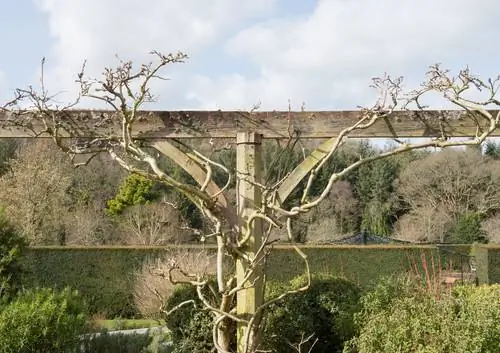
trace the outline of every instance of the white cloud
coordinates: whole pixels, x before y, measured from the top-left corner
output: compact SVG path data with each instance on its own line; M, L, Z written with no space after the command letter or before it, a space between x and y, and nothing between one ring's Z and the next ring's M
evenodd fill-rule
M493 44L500 33L496 21L496 14L500 12L500 3L493 0L468 1L464 0L389 0L385 1L357 0L321 0L309 17L279 19L257 24L236 34L226 45L227 53L242 60L251 60L261 71L257 77L229 76L208 80L199 78L192 91L193 96L203 97L201 101L204 106L222 105L243 106L258 97L262 99L266 108L283 108L286 104L286 96L299 104L303 99L316 109L327 108L332 109L353 108L358 104L365 104L373 94L368 88L370 77L388 72L395 75L404 75L413 86L421 81L427 65L440 61L455 68L469 63L476 71L489 73L500 52Z
M104 67L115 63L114 55L119 54L121 58L144 62L151 59L145 55L153 49L167 52L181 50L193 56L199 55L205 49L213 45L230 30L241 23L258 17L273 10L275 4L274 0L256 0L245 2L229 0L218 0L203 2L195 0L145 0L141 1L127 0L38 0L37 5L47 14L51 33L55 40L52 57L48 57L48 66L47 77L52 87L67 88L73 81L84 59L88 59L88 72L97 75Z
M371 77L386 72L396 75L404 75L412 85L421 81L427 65L440 61L455 68L469 63L476 72L491 74L500 50L494 43L500 32L496 23L496 14L500 12L500 2L493 0L388 0L384 1L362 0L317 0L313 12L293 17L279 17L280 9L276 5L293 6L293 1L263 0L244 1L228 0L201 1L197 0L141 0L37 0L40 8L46 12L54 42L53 53L48 59L47 77L49 85L55 89L69 88L84 58L88 59L90 73L98 74L105 65L113 64L116 52L123 58L143 62L150 49L187 51L192 58L187 65L180 65L167 72L173 81L153 86L162 98L155 108L166 109L206 108L245 109L262 100L262 109L285 109L290 98L295 109L305 100L307 109L345 109L368 103L374 94L368 87Z

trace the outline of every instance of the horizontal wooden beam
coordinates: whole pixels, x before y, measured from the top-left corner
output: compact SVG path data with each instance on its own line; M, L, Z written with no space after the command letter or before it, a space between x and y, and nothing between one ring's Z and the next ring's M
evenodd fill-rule
M194 138L198 137L235 138L238 131L251 131L262 134L264 138L288 138L290 134L299 133L302 138L326 138L338 135L340 131L358 121L361 115L361 111L331 111L297 112L271 111L250 113L241 111L141 111L134 125L134 135L139 138ZM454 110L430 110L426 111L395 111L389 118L379 121L368 129L354 131L350 136L355 138L426 137L441 136L442 132L451 137L475 136L479 127L484 129L488 124L487 120L475 117L462 111ZM106 134L120 134L120 118L116 112L100 110L73 110L64 112L61 119L66 120L74 126L83 127L81 137L91 137ZM31 137L29 132L17 127L13 127L9 120L14 118L12 113L0 110L0 138ZM35 131L43 130L39 121L31 119L32 127ZM491 136L500 136L500 131L495 131ZM499 111L491 111L493 115Z

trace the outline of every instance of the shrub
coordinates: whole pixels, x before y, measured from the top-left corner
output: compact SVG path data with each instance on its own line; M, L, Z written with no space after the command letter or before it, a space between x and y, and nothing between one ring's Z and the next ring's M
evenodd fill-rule
M407 279L381 283L374 291L367 294L361 299L362 309L355 319L359 329L359 334L347 344L344 352L369 353L395 352L406 353L421 353L425 352L442 353L448 352L463 353L491 353L500 351L500 324L500 304L498 300L500 293L500 286L482 287L456 287L451 294L443 294L438 298L432 293L422 289L417 283Z
M468 244L476 242L482 243L486 243L486 234L482 228L482 222L484 221L484 217L478 213L468 213L460 216L450 232L450 242L457 244Z
M269 349L277 353L294 351L292 347L297 347L302 341L301 350L307 352L312 348L312 352L323 352L333 353L342 351L344 341L351 339L355 335L354 324L354 313L359 310L360 289L350 281L335 276L313 276L310 288L306 291L286 297L281 301L270 306L265 316L265 327L263 341L263 349ZM283 292L283 285L270 283L266 292L268 298L276 296ZM303 276L299 276L289 283L295 288L301 286L307 279ZM308 342L302 342L312 335Z
M212 333L213 318L212 314L207 311L201 310L203 306L197 295L195 287L190 285L179 285L167 301L165 307L166 311L170 310L179 304L188 300L193 300L195 305L188 304L173 312L165 318L166 325L171 332L174 353L188 353L195 352L199 353L212 352L214 348ZM216 303L216 299L211 290L207 287L204 288L204 293L207 299L212 303ZM236 346L236 340L230 343L233 351ZM210 280L209 285L214 286L216 281ZM233 324L234 333L237 327ZM231 336L235 338L235 333Z
M4 307L0 314L0 353L28 353L67 352L73 350L78 343L78 336L84 332L85 326L85 318L82 301L77 293L68 289L57 291L50 289L40 289L21 293L18 297Z
M265 325L263 346L263 350L270 349L274 352L291 352L290 344L299 344L304 335L315 334L314 338L309 344L318 339L314 347L314 352L336 352L341 351L343 342L354 335L354 326L353 315L358 309L359 290L357 286L346 280L329 276L315 276L309 290L303 293L288 296L283 300L270 306L264 320ZM174 348L174 352L213 352L212 330L213 320L211 314L205 311L201 311L202 306L196 295L195 289L191 286L179 286L167 302L166 310L170 309L184 301L194 299L197 306L187 305L176 311L166 318L167 327L171 330ZM282 283L267 282L266 298L271 298L282 293L288 286ZM293 287L298 286L306 279L301 276L290 282ZM235 347L236 341L230 344ZM301 347L308 349L307 344Z
M138 174L129 174L125 179L120 186L118 193L114 198L107 201L107 206L106 211L108 214L113 216L121 214L128 206L145 204L154 200L158 197L158 193L154 189L154 182Z
M0 298L8 299L14 295L19 290L21 269L19 263L19 259L23 250L26 246L26 242L6 219L3 215L1 207L0 208Z

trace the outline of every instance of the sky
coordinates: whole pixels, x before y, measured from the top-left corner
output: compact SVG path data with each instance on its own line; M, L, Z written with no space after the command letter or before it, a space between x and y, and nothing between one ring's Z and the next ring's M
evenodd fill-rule
M247 110L258 103L265 110L286 110L290 101L293 109L299 109L304 103L306 110L331 110L350 109L369 104L376 98L376 92L370 89L371 78L386 73L404 77L408 88L413 88L423 81L427 67L437 62L453 70L469 65L473 72L486 78L500 73L499 60L500 55L498 18L500 2L496 0L257 0L248 1L228 0L17 0L3 2L0 26L3 42L0 58L0 104L11 97L13 88L39 84L41 58L46 57L45 78L46 86L51 93L60 93L60 100L69 99L75 92L76 86L74 81L83 61L87 60L88 75L98 76L105 66L116 65L116 56L140 64L150 61L149 51L158 50L165 53L183 51L190 56L186 63L172 65L163 72L170 80L155 82L152 87L159 100L144 108L169 110L186 109L226 109ZM441 108L436 100L434 108Z

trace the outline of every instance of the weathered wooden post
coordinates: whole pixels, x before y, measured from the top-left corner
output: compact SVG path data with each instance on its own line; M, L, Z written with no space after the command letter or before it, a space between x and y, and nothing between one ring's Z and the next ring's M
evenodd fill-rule
M254 210L261 207L262 191L260 187L262 179L261 147L262 135L252 132L238 132L237 137L237 188L238 192L237 201L237 213L241 232L249 232L250 236L245 244L244 252L250 259L255 256L262 242L263 225L261 219L255 218L252 225L247 229L247 221ZM240 258L236 262L238 286L245 281L244 286L246 288L237 292L237 313L239 317L249 320L254 314L263 301L263 282L262 263L258 265L250 278L245 279L246 271L249 265L245 260ZM248 342L248 347L256 347L259 342L259 336L258 332L247 333L248 329L254 330L255 326L249 328L246 324L238 324L238 352L244 352L244 347ZM245 343L247 334L249 334L249 341Z

